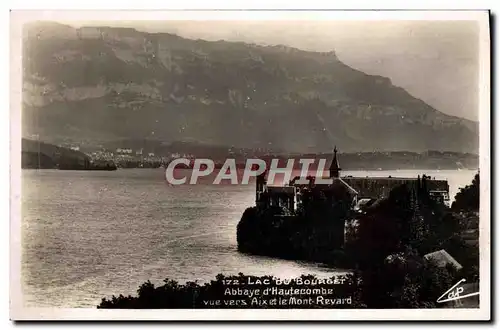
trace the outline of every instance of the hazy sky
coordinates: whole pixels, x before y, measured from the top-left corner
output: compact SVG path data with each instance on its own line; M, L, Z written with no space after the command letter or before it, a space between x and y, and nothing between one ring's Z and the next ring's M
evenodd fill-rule
M307 50L320 51L328 51L335 50L340 60L349 65L364 72L389 77L395 85L403 87L414 96L421 99L442 112L478 121L479 27L475 21L170 21L126 22L118 23L102 22L91 25L129 26L142 31L175 33L184 37L211 40L223 39L233 41L242 41L263 44L282 44Z

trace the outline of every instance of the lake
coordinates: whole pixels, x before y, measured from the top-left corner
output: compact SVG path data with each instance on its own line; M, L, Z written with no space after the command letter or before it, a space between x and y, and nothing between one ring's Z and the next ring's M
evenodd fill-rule
M197 280L201 282L211 280L219 273L229 274L268 275L290 278L306 274L314 274L320 277L332 276L342 271L316 264L245 255L237 251L236 226L244 210L255 203L255 185L211 185L208 181L201 184L172 186L166 183L163 169L121 169L113 172L98 171L22 170L22 211L21 222L22 244L22 285L24 304L29 307L95 307L103 297L115 294L135 294L139 285L148 280L160 285L165 277L181 282ZM450 198L454 198L460 187L470 184L476 172L468 170L456 171L344 171L342 175L409 177L424 173L438 179L448 179L450 186Z

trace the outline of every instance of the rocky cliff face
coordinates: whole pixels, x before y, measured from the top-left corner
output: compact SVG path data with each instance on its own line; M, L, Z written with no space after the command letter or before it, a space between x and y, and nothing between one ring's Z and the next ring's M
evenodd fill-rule
M40 138L52 142L67 140L98 142L126 138L153 138L165 141L190 141L249 148L273 148L296 152L328 152L335 143L345 151L396 150L422 151L427 149L466 152L478 152L478 123L442 114L381 76L371 76L351 68L339 61L334 52L324 53L308 52L283 46L266 46L220 41L214 42L184 39L175 35L146 33L124 28L92 27L76 28L53 23L37 23L24 28L23 126L25 135L39 134Z

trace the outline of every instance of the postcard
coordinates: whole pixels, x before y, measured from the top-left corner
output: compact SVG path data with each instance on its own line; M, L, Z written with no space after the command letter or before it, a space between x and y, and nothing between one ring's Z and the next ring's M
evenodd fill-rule
M15 320L490 320L490 51L489 12L481 11L170 11L11 11L11 130L10 315Z

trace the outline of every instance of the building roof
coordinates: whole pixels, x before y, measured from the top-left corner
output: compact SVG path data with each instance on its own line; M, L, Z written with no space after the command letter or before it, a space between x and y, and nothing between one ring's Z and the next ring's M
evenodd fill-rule
M319 186L323 186L332 187L339 185L337 184L340 184L348 189L349 191L350 192L357 195L358 193L357 191L341 178L332 178L325 177L321 179L323 179L327 180L328 179L332 180L333 179L333 182L330 184L322 184L320 183L315 185Z
M350 192L357 195L359 193L347 183L341 178L338 178L338 180L344 184L348 189Z
M365 199L360 199L357 203L355 207L357 209L359 209L365 206L374 200L369 198L363 198Z
M462 268L461 264L456 261L446 250L442 249L442 250L437 251L424 255L425 260L431 260L435 262L438 267L446 267L446 265L450 263L458 270Z
M327 189L331 187L339 186L338 185L339 183L346 188L347 188L350 193L357 195L359 194L357 190L356 190L345 181L341 178L320 177L321 179L326 180L330 180L331 183L317 183L316 181L317 177L312 177L313 182L316 187L320 187L324 186L326 190ZM291 181L293 182L297 179L301 178L297 176ZM300 186L306 186L303 184L297 184Z
M348 179L350 180L355 179L359 180L360 179L381 180L381 179L388 180L396 180L413 181L417 181L418 179L419 178L411 177L406 177L388 176L382 177L384 176L367 176L363 177L357 176L347 175L349 176L343 176L344 179ZM444 179L437 179L427 178L428 182L429 181L448 182Z
M280 194L278 193L285 194L295 194L296 189L295 188L294 186L267 186L267 191L272 194Z

